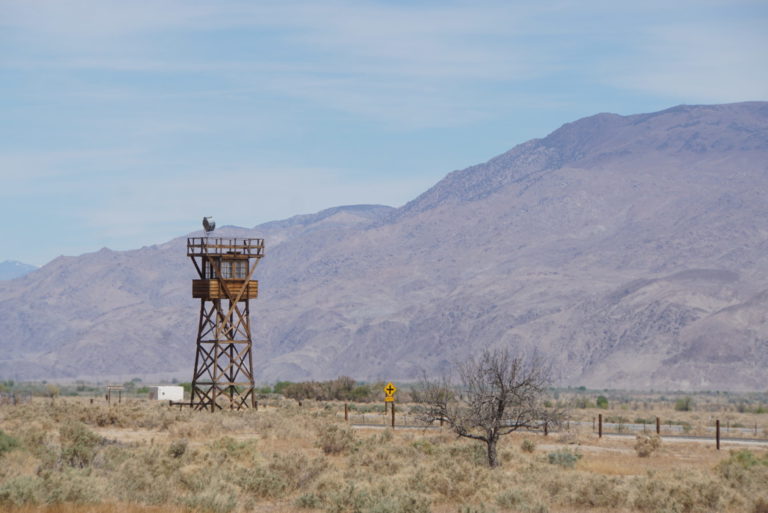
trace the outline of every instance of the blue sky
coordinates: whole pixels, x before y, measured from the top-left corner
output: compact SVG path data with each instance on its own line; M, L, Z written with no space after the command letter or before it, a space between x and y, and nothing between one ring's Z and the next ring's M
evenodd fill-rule
M598 112L629 114L659 110L676 104L717 103L768 99L768 1L572 1L534 2L496 1L84 0L0 0L0 213L3 218L0 257L40 265L61 254L75 255L105 247L127 249L158 243L197 229L203 215L213 215L219 224L247 226L344 204L377 203L399 206L423 192L450 171L482 162L530 138L541 137L565 123Z

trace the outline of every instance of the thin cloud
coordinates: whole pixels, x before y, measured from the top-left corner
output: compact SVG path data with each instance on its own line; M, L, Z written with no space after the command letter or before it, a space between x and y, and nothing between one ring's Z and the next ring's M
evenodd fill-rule
M183 233L190 217L197 227L197 199L210 193L212 176L236 185L233 199L214 212L224 224L253 224L345 203L404 204L438 180L446 161L417 149L419 136L432 153L452 144L447 154L468 165L480 158L478 149L502 152L513 145L576 117L610 109L626 113L678 103L764 99L768 90L766 7L763 1L711 0L633 3L564 0L556 2L450 1L437 2L241 0L203 2L180 0L0 0L0 29L4 51L0 58L3 79L0 103L9 125L0 140L1 197L14 204L14 218L57 217L37 206L52 203L78 216L83 240L127 248Z
M109 240L127 248L148 236L159 242L197 228L197 218L203 215L200 211L200 198L226 198L225 202L215 202L215 214L220 223L249 226L302 213L309 213L342 204L365 203L385 203L400 205L411 199L416 191L424 190L432 183L427 177L416 177L406 180L382 177L372 180L355 178L348 173L323 168L255 169L246 170L186 170L173 176L156 177L150 176L125 176L112 178L107 189L100 182L92 185L93 201L79 206L73 212L85 226L89 226L101 240Z
M499 110L492 97L475 94L486 84L532 79L557 67L546 52L517 40L525 34L526 19L542 8L533 6L513 7L503 3L470 4L460 3L398 5L376 2L224 2L213 4L166 2L89 2L81 0L62 8L57 2L36 2L37 8L17 8L7 24L39 34L34 40L23 42L38 49L28 61L17 57L4 66L25 70L54 69L61 73L91 70L110 72L196 77L202 74L216 79L217 90L247 91L252 97L268 94L290 101L306 101L313 105L410 128L470 123L487 118ZM183 51L167 54L154 40L166 30L184 42L196 37L212 37L216 57ZM122 95L122 84L110 91L97 82L44 91L43 95L74 95L96 99ZM247 49L218 44L210 32L234 27L250 29L255 39ZM155 93L139 90L134 94L151 96ZM192 91L176 91L176 95L189 95Z
M99 162L110 161L116 161L127 163L133 161L138 154L137 150L126 149L106 149L43 151L7 151L0 153L0 176L4 185L0 189L0 197L16 196L26 192L32 193L42 191L61 191L61 187L70 177L87 175Z
M27 5L8 4L5 25L38 34L34 41L27 39L23 42L53 52L57 59L39 60L35 64L131 71L214 71L222 68L240 71L245 67L274 67L279 63L289 71L309 67L318 72L386 75L394 73L402 76L461 79L533 76L539 73L545 59L535 48L509 44L526 34L525 23L530 14L542 9L489 5L446 4L413 6L358 2L259 2L255 3L223 2L204 6L185 2L91 2L83 0L66 4L33 0ZM159 58L151 41L164 31L203 35L208 31L239 26L256 30L263 43L253 48L252 58L239 62L206 61L183 55L181 61ZM277 50L273 59L264 57Z
M654 27L649 30L643 42L637 46L631 69L625 67L612 82L622 87L678 98L690 102L728 102L768 98L768 68L765 51L768 46L768 17L761 21L743 22L737 26L727 23L701 23Z

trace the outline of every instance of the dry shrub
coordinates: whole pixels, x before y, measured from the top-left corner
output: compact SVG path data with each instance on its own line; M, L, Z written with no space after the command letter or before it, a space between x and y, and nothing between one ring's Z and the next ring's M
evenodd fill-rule
M752 503L756 509L758 503L768 501L768 488L766 484L768 480L768 453L757 454L751 450L731 451L728 458L720 462L716 467L716 472L729 486L738 491L746 503Z
M87 429L82 423L76 422L77 423L66 424L60 428L61 454L61 459L64 464L74 467L78 467L82 468L88 466L93 460L99 447L105 443L104 439Z
M557 437L557 442L559 443L573 445L580 445L581 442L577 433L573 432L564 432Z
M350 483L332 493L323 500L325 510L331 513L430 513L430 502L428 498L422 495L393 487L382 486L378 487L357 486L353 483Z
M535 443L529 439L525 439L521 444L521 449L525 452L529 453L533 453L535 449Z
M0 482L0 505L9 506L18 506L28 504L34 504L40 502L40 492L42 483L42 479L36 476L28 476L23 475L19 476L15 476Z
M52 469L56 469L61 466L60 451L59 445L56 441L57 438L56 433L49 432L39 423L33 422L23 431L16 437L20 444L20 449L27 451L30 455L34 456L38 461L38 471Z
M0 485L0 505L9 506L17 506L35 504L58 504L62 503L81 504L92 504L102 501L104 497L102 482L92 478L88 472L72 468L57 472L47 472L40 476L20 475L3 481Z
M517 511L527 508L531 501L531 497L529 493L519 489L510 489L502 492L496 496L496 502L498 506L507 509L513 509Z
M268 465L269 470L282 476L287 482L292 491L301 489L306 487L316 479L328 466L328 461L323 457L319 457L310 459L307 455L297 452L293 452L286 454L273 454L272 459Z
M170 445L168 449L168 453L171 457L175 458L179 458L184 455L187 449L188 445L188 441L186 438L182 438L173 441Z
M90 414L84 415L80 419L88 424L100 427L111 426L115 426L122 427L122 420L117 409L112 409L100 408L92 411Z
M621 478L610 478L605 476L579 473L577 476L571 476L569 480L570 489L566 501L570 505L586 507L603 507L607 508L616 507L624 503L627 492L623 489Z
M471 442L465 442L463 443L458 443L447 446L444 452L453 458L461 459L470 462L475 465L483 467L487 466L486 446L480 444Z
M168 431L174 425L180 423L189 424L197 412L188 409L182 410L164 406L164 403L157 403L143 413L135 422L135 427L143 429L155 429L164 431Z
M633 489L630 495L630 505L642 511L655 512L676 512L721 511L723 504L727 502L727 492L722 483L699 471L692 472L676 472L672 475L664 475L658 476L651 474L632 481Z
M345 427L341 427L335 424L327 424L319 428L316 442L316 446L322 449L325 454L339 454L347 452L355 446L356 442L356 436L352 429Z
M322 499L314 493L306 493L301 495L294 501L294 505L300 508L310 508L315 509L321 507L322 503Z
M563 449L561 450L555 451L548 453L547 458L548 462L551 464L557 465L564 468L573 468L578 461L583 457L579 452Z
M649 435L645 434L637 434L634 448L639 457L648 457L655 451L661 447L662 441L661 437L656 434Z
M282 440L305 439L308 433L315 432L321 424L315 416L292 405L285 404L265 412L261 409L256 414L249 417L247 424L244 428L249 432L258 432L261 437Z
M239 487L245 492L251 495L261 498L278 498L287 494L289 490L288 484L282 476L270 471L263 467L256 467L241 475L236 482Z
M415 449L420 453L426 455L432 455L436 452L436 448L433 442L427 439L414 440L411 445Z
M259 498L280 498L306 488L328 467L326 459L322 457L311 459L304 454L296 452L285 454L273 454L271 460L265 465L257 463L241 473L237 483L244 492Z
M252 456L253 457L255 441L253 440L239 440L229 436L225 436L213 442L210 446L213 452L225 455L228 457L236 459L245 460Z
M447 454L443 454L436 459L424 470L414 475L411 486L415 489L439 495L448 500L463 502L476 499L481 500L492 495L490 488L490 475L491 471L484 463L479 464Z
M169 425L167 429L172 437L178 438L182 438L191 439L196 437L199 433L198 429L194 424L190 423L176 423L178 424Z
M398 472L402 465L398 460L397 455L397 451L383 445L376 449L370 449L366 451L359 451L355 452L351 455L349 460L350 468L356 471L364 470L379 475L392 475Z
M205 490L210 484L211 475L207 472L207 467L199 465L187 465L180 468L178 472L178 480L185 490L190 491L196 494Z
M53 472L44 476L41 488L43 502L51 504L73 503L78 504L91 504L101 502L104 497L102 482L91 475L90 470L84 470L69 468L59 472Z
M195 511L199 511L209 513L231 513L237 506L237 496L233 491L223 492L215 490L211 490L203 493L183 497L178 500L179 504Z
M5 453L10 451L16 448L19 444L17 440L4 432L5 431L0 430L0 457Z
M154 447L149 448L141 448L134 450L132 456L124 461L117 470L113 478L118 498L124 501L155 505L165 504L174 497L173 486L174 478L178 477L178 472L181 467L180 460L168 456L166 452Z

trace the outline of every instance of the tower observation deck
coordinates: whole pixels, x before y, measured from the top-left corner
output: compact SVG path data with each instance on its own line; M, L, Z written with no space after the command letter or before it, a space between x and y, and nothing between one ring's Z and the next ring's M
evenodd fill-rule
M198 274L198 279L194 279L192 285L192 297L201 299L194 373L192 381L191 405L196 409L213 411L224 408L239 409L255 406L249 300L258 297L258 281L251 279L259 261L264 255L264 239L245 238L196 237L187 239L187 255L192 261Z

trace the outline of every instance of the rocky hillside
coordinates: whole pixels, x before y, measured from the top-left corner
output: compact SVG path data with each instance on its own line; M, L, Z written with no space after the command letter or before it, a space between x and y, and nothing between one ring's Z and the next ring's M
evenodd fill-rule
M508 345L549 356L561 384L607 387L727 389L765 389L768 360L768 158L768 103L755 102L714 106L682 106L656 113L631 116L601 114L569 123L543 139L531 140L488 162L455 172L400 209L378 206L341 207L247 229L227 228L224 232L266 237L268 251L257 272L262 296L253 307L256 366L261 380L325 378L347 373L362 379L406 379L448 368L454 362L487 346ZM186 261L183 238L162 245L128 252L103 251L74 258L61 258L18 280L0 283L0 376L31 377L130 375L191 376L197 306L190 296L191 264Z

